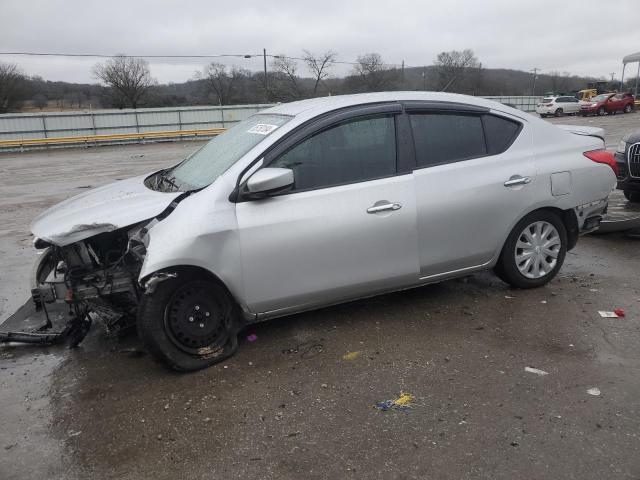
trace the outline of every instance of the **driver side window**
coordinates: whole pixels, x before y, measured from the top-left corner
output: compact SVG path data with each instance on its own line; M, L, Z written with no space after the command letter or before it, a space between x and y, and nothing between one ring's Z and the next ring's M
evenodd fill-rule
M308 190L370 180L396 174L396 152L395 121L393 115L383 115L357 118L334 125L309 137L290 149L270 163L270 167L291 168L294 173L294 191Z

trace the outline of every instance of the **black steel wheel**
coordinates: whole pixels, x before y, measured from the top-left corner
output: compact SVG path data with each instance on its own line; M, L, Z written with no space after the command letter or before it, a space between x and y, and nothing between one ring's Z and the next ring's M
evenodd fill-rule
M191 371L204 368L227 358L237 350L237 334L240 328L239 315L234 302L224 287L218 282L189 273L178 273L177 277L160 282L151 295L145 295L138 309L138 334L148 350L158 360L177 371Z

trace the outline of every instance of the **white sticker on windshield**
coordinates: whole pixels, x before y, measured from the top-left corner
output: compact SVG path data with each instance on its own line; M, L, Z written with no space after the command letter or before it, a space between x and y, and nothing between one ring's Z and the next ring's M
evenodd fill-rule
M267 135L274 131L274 130L278 128L278 126L277 125L267 124L257 124L247 131L249 133L253 133L263 135Z

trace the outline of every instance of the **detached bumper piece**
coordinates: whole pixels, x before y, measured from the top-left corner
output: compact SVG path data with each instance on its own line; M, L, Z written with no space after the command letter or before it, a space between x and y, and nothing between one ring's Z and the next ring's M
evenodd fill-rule
M77 347L87 334L92 324L91 316L79 309L69 312L69 306L60 304L38 310L32 299L29 300L0 326L0 343L21 343L26 344L49 345L68 343L70 348Z

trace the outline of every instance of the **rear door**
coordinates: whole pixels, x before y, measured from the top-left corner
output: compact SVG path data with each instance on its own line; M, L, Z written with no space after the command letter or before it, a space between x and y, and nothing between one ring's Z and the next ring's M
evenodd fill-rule
M402 113L399 103L358 109L333 115L293 135L265 157L264 166L291 168L296 182L292 190L274 197L237 203L236 209L242 253L244 283L249 306L256 313L280 313L323 305L415 283L419 275L414 181L411 168L407 166L407 147L396 139L397 117Z
M530 133L521 120L503 115L495 115L481 109L423 108L419 105L407 105L415 145L416 161L415 179L418 220L418 235L421 278L425 279L481 267L490 262L506 238L513 223L520 218L532 202L533 196L532 184L535 180L535 166L532 154Z

